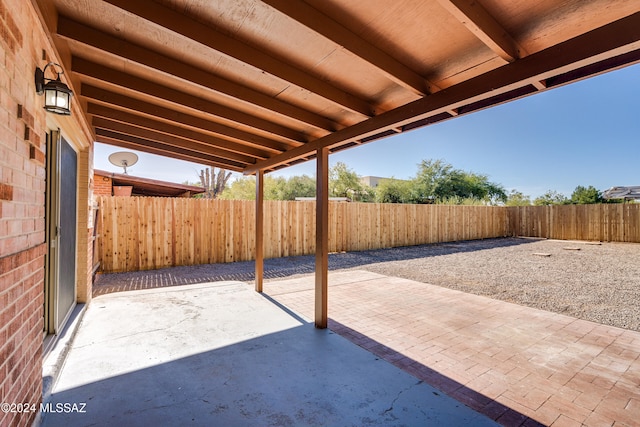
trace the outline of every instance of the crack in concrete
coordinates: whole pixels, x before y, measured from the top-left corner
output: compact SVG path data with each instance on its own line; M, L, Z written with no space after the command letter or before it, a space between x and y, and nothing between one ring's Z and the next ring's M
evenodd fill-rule
M89 343L81 345L73 345L73 348L78 349L103 343L112 341L116 341L142 334L146 334L165 330L168 328L157 328L153 329L135 332L129 333L125 335L121 336L108 338L104 340L97 341L93 341Z
M404 389L399 391L395 398L392 401L390 407L385 410L380 414L383 415L383 416L394 410L394 406L403 393L404 393L421 384L422 382L423 381L419 381L414 384Z

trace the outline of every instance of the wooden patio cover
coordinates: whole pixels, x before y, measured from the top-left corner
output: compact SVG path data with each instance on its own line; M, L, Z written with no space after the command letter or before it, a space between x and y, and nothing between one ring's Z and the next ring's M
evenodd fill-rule
M314 158L318 159L317 283L316 326L326 327L327 158L329 154L542 91L640 61L640 2L634 0L174 0L33 0L53 40L66 73L63 77L75 92L73 113L83 116L96 141L257 175L257 221L256 288L262 290L262 174Z

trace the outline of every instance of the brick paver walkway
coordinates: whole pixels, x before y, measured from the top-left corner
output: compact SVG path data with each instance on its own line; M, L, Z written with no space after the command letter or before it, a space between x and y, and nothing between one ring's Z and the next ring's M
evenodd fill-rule
M640 426L640 333L586 321L409 280L384 276L364 271L330 272L329 307L329 327L333 330L491 418L506 426ZM308 319L313 319L313 275L308 277L265 283L265 294Z

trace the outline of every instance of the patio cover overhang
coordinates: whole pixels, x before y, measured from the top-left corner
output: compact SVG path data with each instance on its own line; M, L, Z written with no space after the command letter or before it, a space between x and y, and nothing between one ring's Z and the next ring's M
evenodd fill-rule
M257 175L257 208L256 290L262 290L262 179L265 173L314 158L318 158L317 234L317 326L326 327L327 213L327 159L329 154L542 91L640 61L640 8L636 0L399 0L391 2L384 0L222 0L218 1L180 0L135 1L127 0L33 0L58 52L67 82L75 92L73 113L83 116L96 141Z

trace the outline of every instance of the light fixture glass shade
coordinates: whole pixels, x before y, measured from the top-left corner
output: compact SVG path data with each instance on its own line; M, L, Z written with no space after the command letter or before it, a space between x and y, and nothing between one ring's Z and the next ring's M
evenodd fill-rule
M58 79L56 80L52 80L44 85L45 104L44 107L47 111L58 114L65 115L71 115L71 101L72 91L63 83Z

